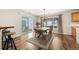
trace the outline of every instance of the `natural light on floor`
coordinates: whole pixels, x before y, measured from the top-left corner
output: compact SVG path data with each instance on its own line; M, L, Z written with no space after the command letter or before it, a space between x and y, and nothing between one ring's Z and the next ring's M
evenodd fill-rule
M28 39L33 38L33 32L29 32L31 33L28 33Z

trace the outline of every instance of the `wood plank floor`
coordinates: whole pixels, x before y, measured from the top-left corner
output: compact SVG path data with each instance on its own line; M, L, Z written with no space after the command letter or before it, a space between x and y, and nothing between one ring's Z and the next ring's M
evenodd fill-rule
M54 36L55 36L48 49L49 50L70 50L75 49L73 50L78 49L79 49L77 46L76 42L75 42L73 37L70 35L66 35L58 34L54 34ZM25 42L27 41L22 38L24 37L19 36L21 37L16 38L15 41L16 46L18 50L45 50L41 48L40 48L37 46L28 42ZM26 37L26 39L27 39L27 38Z

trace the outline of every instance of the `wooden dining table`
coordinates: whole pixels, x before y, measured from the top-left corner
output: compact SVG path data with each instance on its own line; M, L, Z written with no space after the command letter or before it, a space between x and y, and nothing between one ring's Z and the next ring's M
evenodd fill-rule
M39 36L44 36L44 33L47 33L47 30L50 28L41 27L43 28L37 28L33 29L36 31L34 32L38 34L37 38L41 37Z

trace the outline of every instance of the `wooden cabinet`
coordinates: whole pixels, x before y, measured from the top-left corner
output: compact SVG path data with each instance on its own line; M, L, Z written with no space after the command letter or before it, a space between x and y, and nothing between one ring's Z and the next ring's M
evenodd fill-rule
M73 12L72 15L72 21L75 22L79 22L79 12Z
M73 40L70 42L72 42L71 47L73 48L77 48L76 36L76 27L71 27L72 35Z
M75 27L71 27L72 35L75 39L76 37L76 28Z

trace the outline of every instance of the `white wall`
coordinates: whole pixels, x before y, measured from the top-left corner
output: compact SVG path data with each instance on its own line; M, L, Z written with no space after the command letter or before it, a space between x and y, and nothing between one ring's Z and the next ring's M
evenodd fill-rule
M42 17L38 16L37 17L36 23L37 22L41 23L41 18Z
M62 24L63 30L63 34L71 35L71 15L70 11L65 11L67 12L62 13Z
M77 43L79 44L79 27L77 27L76 30L76 36L77 34L76 39Z

